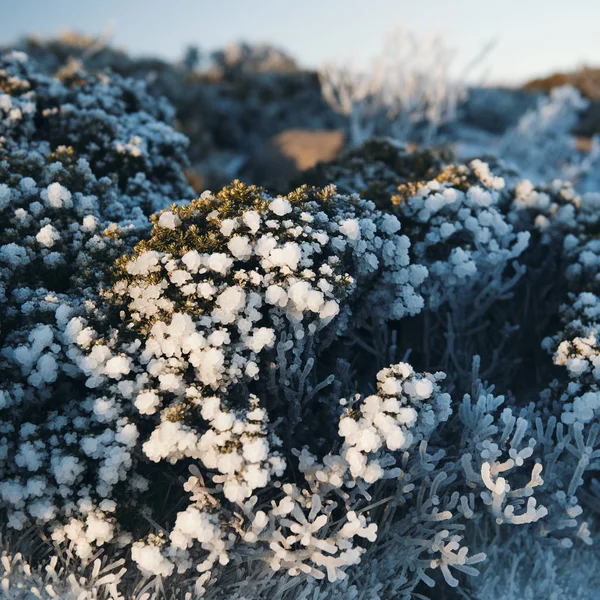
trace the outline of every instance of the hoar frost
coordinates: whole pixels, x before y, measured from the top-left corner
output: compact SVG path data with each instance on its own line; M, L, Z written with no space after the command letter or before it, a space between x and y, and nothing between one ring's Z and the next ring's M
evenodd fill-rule
M462 165L445 165L441 154L425 151L410 154L396 142L374 140L324 169L339 187L301 188L279 197L238 182L192 201L183 174L185 139L164 122L173 113L164 103L149 96L142 84L109 73L91 77L75 64L58 79L42 75L22 52L0 58L0 495L8 535L35 537L40 530L57 557L34 556L32 564L6 548L0 562L3 592L12 597L159 598L162 588L182 597L235 598L411 598L442 580L454 588L486 558L491 535L541 540L558 553L591 544L598 458L600 402L598 194L579 194L565 181L515 183L481 159ZM535 369L511 371L521 350L510 343L512 313L526 332L544 333L549 369L536 357ZM559 320L543 315L555 282ZM488 379L516 388L497 394Z

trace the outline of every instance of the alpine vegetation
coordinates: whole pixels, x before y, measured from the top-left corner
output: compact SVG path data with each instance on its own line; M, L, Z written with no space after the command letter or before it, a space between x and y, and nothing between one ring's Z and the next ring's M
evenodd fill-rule
M323 96L334 110L346 116L349 141L354 146L359 146L374 135L390 135L400 140L419 139L426 143L431 143L439 138L442 129L457 118L461 102L467 97L467 89L460 76L454 72L456 51L440 35L422 38L409 31L396 28L387 35L380 51L373 59L369 68L363 71L351 62L328 64L320 70L319 75ZM471 69L482 57L478 58L466 67Z
M482 157L461 161L444 151L421 149L412 152L395 140L374 138L304 175L304 183L280 195L239 180L195 198L184 177L186 138L172 128L173 109L138 82L107 71L92 75L74 63L54 77L43 74L24 53L13 52L0 57L0 595L11 600L63 598L67 600L227 600L376 600L424 598L557 598L578 585L581 599L591 598L599 583L592 544L600 490L596 476L600 465L600 286L599 193L581 193L564 180L529 181L501 160ZM513 575L522 567L532 572L535 584Z

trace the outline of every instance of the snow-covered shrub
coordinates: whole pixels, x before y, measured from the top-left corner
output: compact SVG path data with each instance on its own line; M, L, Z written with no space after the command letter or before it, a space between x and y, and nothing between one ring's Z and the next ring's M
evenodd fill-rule
M105 177L112 179L118 190L117 197L107 197L101 207L104 216L113 220L131 219L140 213L149 214L165 206L165 197L171 201L188 199L191 195L181 168L187 164L185 153L187 139L167 125L174 115L172 107L163 99L157 100L148 94L143 82L125 78L110 73L90 76L78 67L61 73L62 80L40 73L24 53L12 52L0 58L0 134L6 146L16 145L21 150L38 151L45 155L61 146L70 147L75 159L86 159L98 179Z
M561 251L554 273L563 303L557 310L562 328L553 319L554 329L543 341L542 347L552 355L554 364L558 369L546 380L547 389L541 391L537 405L523 409L523 416L534 424L550 468L544 477L545 503L549 513L544 525L544 536L557 541L561 547L570 548L577 539L591 545L589 525L591 504L593 500L586 488L591 476L599 468L600 448L598 418L600 409L597 367L600 363L600 353L598 349L598 317L599 313L597 244L596 239L598 194L577 195L561 182L555 182L544 190L534 190L529 182L524 182L513 207L518 214L537 213L534 222L541 248L557 245Z
M208 192L192 204L162 212L154 218L153 236L137 245L133 254L118 263L119 277L105 297L120 315L113 334L110 330L104 339L106 354L101 363L82 356L78 363L87 376L87 387L100 388L119 404L133 403L141 415L162 415L150 419L154 424L142 451L152 461L194 459L216 473L213 478L231 503L248 499L256 489L265 488L274 475L281 476L286 465L276 449L293 438L294 430L301 425L319 389L311 372L323 349L360 317L364 306L375 306L382 318L398 318L419 312L423 304L417 290L427 270L408 264L408 239L400 234L397 218L379 213L372 203L336 194L333 189L318 190L300 189L286 197L271 198L258 189L235 183L214 196ZM286 425L277 433L268 423L277 419ZM330 416L335 408L324 409Z
M10 526L21 530L29 517L41 523L51 522L57 514L85 514L88 540L100 543L111 537L111 526L100 522L85 499L85 489L72 489L77 505L64 501L73 485L85 478L84 449L74 447L81 431L93 436L94 425L86 426L92 414L105 438L86 447L89 454L100 456L105 450L104 463L98 463L101 479L112 480L130 459L128 451L138 435L122 419L112 432L107 430L101 399L86 400L81 374L70 355L75 340L86 349L95 342L92 329L77 328L83 315L93 318L101 287L107 283L110 267L131 245L137 227L147 229L146 213L190 193L183 178L185 140L160 119L171 116L167 105L151 99L140 83L111 76L91 77L77 70L62 81L39 74L24 54L14 52L0 58L0 197L0 370L3 379L0 385L2 502L12 508L6 516ZM110 513L116 508L109 503L103 508Z
M526 112L515 126L505 132L497 150L499 156L519 166L520 170L537 184L558 176L569 179L577 179L582 166L585 170L584 158L577 155L575 138L571 133L577 123L580 113L586 109L589 103L576 88L568 85L552 89L549 95L539 99L537 107Z
M567 288L566 301L560 308L560 315L563 327L561 331L550 336L544 342L544 347L554 355L554 364L565 368L569 382L565 391L568 396L583 394L588 401L593 398L586 393L595 393L597 387L596 366L599 362L597 341L600 311L600 245L597 234L599 216L600 194L588 193L578 196L570 190L568 196L570 202L561 207L550 221L540 214L535 223L541 221L544 230L549 222L554 230L560 229L562 233L560 237L564 276ZM563 415L563 422L572 422L572 416ZM588 415L583 422L589 422L592 417ZM582 406L582 402L578 401L577 406Z
M565 271L569 289L565 304L560 307L560 314L563 327L560 331L544 340L544 348L552 353L554 364L564 369L562 382L554 381L553 390L559 399L560 420L569 425L575 423L584 426L592 425L600 413L600 286L600 246L595 235L581 233L578 235L570 234L565 238L563 250L567 264Z
M435 178L452 159L450 151L439 151L427 149L411 151L406 143L387 137L371 138L358 148L348 150L332 162L319 164L313 169L302 175L305 180L315 185L322 186L334 182L339 192L347 194L357 193L362 197L373 201L381 209L388 208L390 199L398 191L398 187L413 181L421 181Z
M171 200L189 192L182 175L184 139L160 119L170 116L168 106L149 97L140 83L109 76L95 78L77 71L65 82L38 74L25 54L14 52L0 57L0 311L0 340L4 344L2 369L17 370L37 388L54 381L61 362L60 337L56 327L63 329L71 315L93 311L93 301L108 272L107 267L128 249L134 226L147 227L145 212L166 204L163 193ZM125 148L126 140L136 140L140 150L135 157Z
M104 275L102 264L109 264L127 249L123 241L132 225L147 227L146 214L164 206L174 199L189 197L191 193L183 178L185 138L171 129L163 120L173 116L169 105L149 97L141 83L111 75L92 77L79 70L70 73L63 81L40 74L25 54L14 52L1 56L0 63L0 304L14 318L15 304L24 316L33 310L31 296L43 290L40 301L49 294L67 294L74 289L79 302L85 290L99 286ZM6 331L7 321L3 319L2 328Z
M392 204L397 207L397 213L412 233L415 261L428 267L430 273L426 292L429 309L436 310L445 302L455 305L468 303L475 311L507 293L524 271L514 262L528 246L529 231L518 232L507 222L499 204L505 189L504 179L491 173L487 164L475 159L468 165L449 166L427 183L413 182L399 188L398 193L391 197Z
M313 177L335 181L345 192L356 192L377 202L379 207L396 215L409 233L412 241L411 249L415 262L427 266L430 273L427 283L426 300L430 308L435 310L444 302L458 302L459 293L466 298L472 294L469 286L474 284L492 298L505 292L502 281L508 267L527 247L528 231L515 232L512 224L505 222L504 205L509 192L503 178L491 172L488 164L476 159L468 165L443 163L451 157L426 150L409 153L403 145L387 139L369 140L359 149L349 152L338 161L319 167Z
M422 289L427 310L422 316L423 324L412 329L401 327L402 342L414 348L424 369L446 369L452 363L451 379L469 380L471 360L474 352L481 351L487 366L499 372L506 367L494 352L501 352L514 329L506 324L505 315L493 316L490 312L498 309L498 299L508 299L526 270L520 259L527 248L531 232L512 216L511 202L514 192L502 176L504 172L502 163L494 164L494 171L482 160L474 160L467 164L452 164L449 154L426 150L408 152L405 146L386 139L371 140L332 163L320 166L313 173L316 180L332 179L345 191L361 193L364 197L374 199L381 209L397 216L412 241L410 251L413 262L426 266L430 274ZM489 322L496 318L500 322L497 331L490 332ZM483 327L489 328L483 335L470 332L481 332Z
M336 111L347 117L349 142L353 146L359 146L374 135L389 135L401 141L416 140L431 144L443 126L457 120L459 104L466 96L466 87L459 77L451 73L454 53L446 44L441 36L419 38L409 32L398 29L389 34L382 49L366 70L350 63L342 64L330 63L320 70L319 75L323 96Z

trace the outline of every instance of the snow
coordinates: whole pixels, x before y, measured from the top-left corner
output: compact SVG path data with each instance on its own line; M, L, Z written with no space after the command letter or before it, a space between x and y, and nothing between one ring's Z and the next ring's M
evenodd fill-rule
M104 373L110 377L115 378L120 378L120 376L125 375L129 373L131 369L131 361L128 357L122 356L117 356L108 360L105 365L104 369Z
M293 242L288 242L282 247L276 247L271 250L269 254L269 261L275 266L281 268L287 268L292 271L297 270L300 261L302 257L301 249L297 243Z
M29 257L25 248L13 242L0 246L0 259L14 268L28 264L30 261Z
M253 211L246 211L243 215L243 221L248 228L252 234L258 232L261 222L261 217L256 211L252 210Z
M4 209L8 206L10 201L11 193L10 189L7 184L3 183L0 186L0 210Z
M228 242L227 246L233 256L237 259L243 260L247 260L252 254L252 247L249 240L248 236L235 236Z
M258 353L262 351L265 347L269 348L272 347L275 342L275 333L273 329L264 327L261 327L254 330L250 338L246 342L247 347L251 349L253 352Z
M166 211L161 214L158 220L158 226L162 228L169 229L176 229L181 223L181 221L177 215L169 211Z
M72 206L71 197L71 192L59 183L56 182L51 184L42 192L41 196L47 205L53 208L58 209L65 207L67 208Z
M152 575L156 575L164 577L170 576L174 569L174 564L163 557L158 547L139 544L132 545L132 558L143 572Z
M269 209L278 216L283 216L292 212L292 207L290 203L286 198L278 197L269 204Z
M36 240L43 246L49 248L54 246L56 242L60 240L61 238L60 234L56 228L50 224L48 224L42 227L36 236Z
M207 267L216 272L222 274L226 274L233 264L233 260L224 253L214 253L209 255L206 262Z

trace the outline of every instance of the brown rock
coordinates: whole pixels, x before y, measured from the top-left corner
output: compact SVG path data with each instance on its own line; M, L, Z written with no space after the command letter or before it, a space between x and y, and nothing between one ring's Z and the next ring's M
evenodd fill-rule
M292 160L299 171L303 171L313 167L320 161L326 162L335 158L341 150L344 144L344 136L342 132L337 130L327 131L317 131L292 129L283 132L273 137L270 143L274 149Z
M282 132L270 139L256 155L249 158L246 169L248 174L247 178L255 183L259 184L276 191L282 191L285 186L302 172L313 167L319 162L331 161L338 156L344 145L344 134L338 130L318 130L290 129Z

